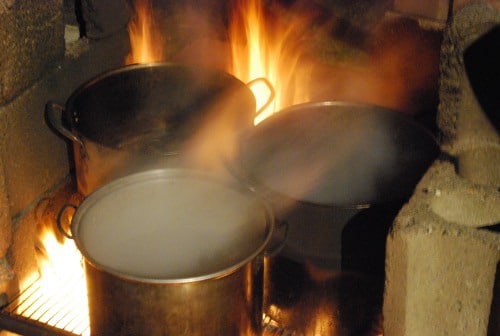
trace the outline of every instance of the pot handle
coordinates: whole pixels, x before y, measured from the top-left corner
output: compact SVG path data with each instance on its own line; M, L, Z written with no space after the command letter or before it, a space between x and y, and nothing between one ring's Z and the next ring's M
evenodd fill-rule
M63 216L66 212L68 208L72 208L76 210L77 208L77 206L73 204L65 204L61 209L58 214L56 222L58 230L63 234L66 238L73 239L73 236L64 229L62 224L62 220Z
M270 240L264 251L266 256L270 256L271 257L277 255L282 249L285 245L288 235L288 228L289 226L287 221L277 221L275 227L275 231L274 231Z
M62 122L62 117L64 112L64 108L60 105L54 102L50 101L46 105L45 111L48 123L58 132L66 138L79 144L85 153L85 147L83 141L76 135L64 126Z
M271 103L274 100L275 96L275 91L273 86L270 81L263 77L258 77L246 83L246 85L250 87L255 84L260 82L264 83L267 87L269 91L269 95L267 100L266 101L262 106L258 108L256 112L256 116L260 115Z

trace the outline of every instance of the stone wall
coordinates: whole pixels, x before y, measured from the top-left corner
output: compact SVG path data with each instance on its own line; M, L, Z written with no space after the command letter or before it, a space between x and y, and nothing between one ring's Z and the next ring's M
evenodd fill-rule
M0 307L15 288L19 279L32 272L36 264L34 260L37 206L41 199L66 183L71 170L72 158L69 152L71 144L50 128L45 119L45 106L48 101L54 101L63 105L74 90L84 82L104 71L121 66L128 50L128 36L126 32L127 17L120 16L121 30L115 27L112 32L106 31L105 40L92 40L79 36L73 4L65 10L70 1L56 0L33 1L29 0L0 0L0 286Z
M61 58L64 52L64 44L63 33L64 29L62 17L62 0L31 1L27 0L0 0L0 58L0 106L10 101L37 80Z
M14 276L6 256L13 235L12 216L26 206L60 177L61 170L54 169L53 164L45 164L51 160L38 160L43 156L61 149L51 143L46 132L40 131L43 118L40 112L44 106L36 104L37 99L27 98L25 93L63 58L64 50L64 28L62 16L62 0L33 1L27 0L0 0L0 292L4 292L7 283Z

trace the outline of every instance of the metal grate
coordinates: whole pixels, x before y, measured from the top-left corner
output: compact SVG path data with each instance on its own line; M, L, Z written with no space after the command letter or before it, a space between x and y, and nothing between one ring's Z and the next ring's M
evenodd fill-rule
M19 294L7 305L2 310L0 316L0 326L5 329L27 336L34 335L70 335L90 336L90 331L88 317L87 302L77 292L74 288L79 288L78 284L85 282L83 274L79 274L69 278L62 283L58 280L51 289L47 289L46 280L38 278Z
M53 291L47 291L44 287L44 280L38 278L0 311L0 329L8 330L26 336L90 336L90 331L88 318L87 301L82 299L74 288L80 288L74 284L84 282L84 275L80 274L62 284L58 282ZM273 320L268 316L263 315L263 331L262 336L300 336L300 335L279 326L277 322Z
M279 326L279 324L268 316L264 314L263 319L263 335L261 336L302 336L304 335L298 333Z

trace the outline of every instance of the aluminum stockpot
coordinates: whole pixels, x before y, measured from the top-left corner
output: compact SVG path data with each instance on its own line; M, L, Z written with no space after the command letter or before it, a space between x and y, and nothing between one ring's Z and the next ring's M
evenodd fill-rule
M259 335L261 330L263 290L263 254L269 243L274 230L273 216L267 205L252 192L236 184L199 171L183 169L158 169L134 174L120 178L100 188L87 197L76 210L71 222L71 234L84 258L88 292L91 335Z
M286 222L288 230L286 240L278 258L270 258L266 261L264 310L266 314L280 323L289 323L281 319L280 312L289 310L294 300L301 298L302 290L312 278L304 269L319 269L327 274L340 271L346 262L345 247L342 240L346 230L365 210L377 205L402 204L412 193L417 183L440 152L432 134L426 128L410 117L389 109L375 105L338 101L323 101L306 103L288 107L264 120L240 137L238 154L234 160L228 162L228 168L239 179L261 193L272 207L277 222ZM283 259L300 266L299 271L293 270L291 274L283 267ZM372 225L384 230L381 223L373 221ZM303 279L306 285L297 286L298 279Z
M264 195L272 206L277 220L288 222L288 235L283 251L298 261L308 260L323 264L339 265L340 259L340 237L344 225L361 210L376 204L398 203L411 195L418 181L438 155L439 148L433 136L426 128L410 117L389 109L374 105L340 101L325 101L300 104L288 107L266 119L241 136L236 158L227 162L228 169L239 179Z
M47 121L55 130L73 143L73 153L78 189L83 195L87 195L100 186L116 178L140 171L174 166L196 168L206 170L217 170L217 157L229 154L235 135L247 128L253 127L254 118L270 103L274 95L271 84L263 78L257 78L246 84L229 74L219 70L197 66L171 63L150 63L129 65L103 73L83 84L71 94L64 107L49 101L46 106ZM256 111L256 100L249 86L261 81L267 85L270 93L267 102Z

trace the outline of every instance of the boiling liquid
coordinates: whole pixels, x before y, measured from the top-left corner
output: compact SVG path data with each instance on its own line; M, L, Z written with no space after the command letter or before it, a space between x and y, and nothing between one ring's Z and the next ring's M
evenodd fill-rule
M210 179L191 178L187 176L181 177L164 177L129 183L124 186L99 195L89 206L84 209L81 216L75 216L77 223L75 235L84 256L91 262L102 266L109 270L134 277L167 280L198 277L221 271L243 262L257 253L265 242L269 232L268 217L264 207L250 195Z

